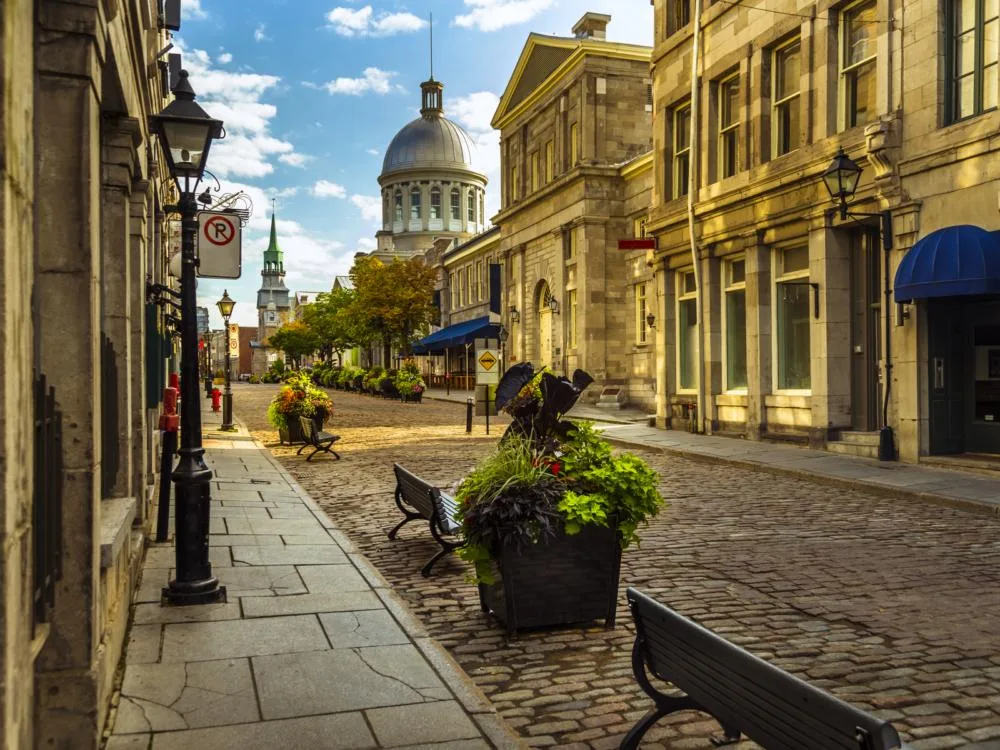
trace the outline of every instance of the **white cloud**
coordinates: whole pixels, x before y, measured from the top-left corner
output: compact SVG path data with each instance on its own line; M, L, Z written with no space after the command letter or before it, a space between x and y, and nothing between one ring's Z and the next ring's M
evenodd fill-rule
M184 0L181 5L181 16L183 20L199 20L207 18L208 14L201 6L200 0Z
M218 64L227 64L231 62L233 58L232 53L224 52L220 54L216 57Z
M354 10L346 7L336 7L326 15L328 26L338 34L347 37L364 37L368 36L381 37L418 31L426 26L427 22L411 13L405 12L390 13L385 12L375 15L371 5Z
M273 172L275 159L294 165L305 157L296 153L292 143L275 137L270 132L271 125L277 114L277 107L262 100L278 86L280 77L250 72L235 72L214 67L212 57L203 50L185 48L181 39L175 38L175 44L181 51L199 102L213 117L223 120L227 136L213 145L209 165L212 172L220 177L263 177Z
M360 211L363 219L370 221L377 225L381 223L382 215L381 199L376 196L370 196L357 194L353 194L349 199Z
M495 31L513 25L524 23L532 19L555 4L555 0L463 0L470 12L458 15L451 21L454 25L465 28L473 28L486 32Z
M361 76L356 78L340 77L321 85L311 84L304 84L313 88L321 88L332 94L342 94L358 96L370 92L381 95L387 94L394 90L403 90L397 85L392 84L392 79L399 74L395 72L382 70L376 67L368 67L363 71Z
M381 152L377 149L373 148L370 148L366 150L367 153L374 156L378 156Z
M266 34L266 24L262 23L255 28L254 34L254 41L259 42L269 40L269 38Z
M307 162L312 157L298 153L287 153L278 157L279 161L290 166L295 167L303 168Z
M373 238L367 237L363 237L358 239L356 244L358 251L369 252L377 248L377 242Z
M492 92L482 91L446 100L445 105L446 113L466 129L475 146L472 156L472 167L485 175L489 182L486 195L486 208L487 216L491 216L499 210L500 160L499 134L489 125L499 103L499 96Z
M291 186L279 189L271 187L267 189L267 194L272 197L281 199L282 198L295 196L299 192L299 188L295 186Z
M319 180L314 185L312 189L312 194L317 197L329 197L342 199L346 197L346 190L344 186L325 180Z

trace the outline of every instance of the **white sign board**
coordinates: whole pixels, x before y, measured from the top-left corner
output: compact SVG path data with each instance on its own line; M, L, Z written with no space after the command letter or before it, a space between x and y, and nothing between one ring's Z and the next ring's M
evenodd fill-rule
M476 369L476 385L495 385L499 383L500 363L498 350L492 349L482 349L477 352Z
M229 332L228 351L231 358L239 358L239 325L230 323L229 326Z
M241 228L239 216L233 213L224 212L200 211L198 216L197 253L199 260L197 275L204 278L220 278L235 279L241 277Z

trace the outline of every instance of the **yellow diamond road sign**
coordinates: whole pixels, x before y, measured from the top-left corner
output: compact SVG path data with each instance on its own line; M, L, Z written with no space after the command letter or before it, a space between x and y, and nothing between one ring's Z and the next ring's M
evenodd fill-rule
M479 358L479 363L485 370L490 371L496 365L497 361L496 357L489 351L485 351Z

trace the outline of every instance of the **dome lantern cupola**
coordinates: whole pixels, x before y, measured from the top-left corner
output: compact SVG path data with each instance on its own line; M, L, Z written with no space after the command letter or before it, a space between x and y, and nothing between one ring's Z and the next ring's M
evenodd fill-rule
M443 107L442 100L443 84L431 78L421 84L422 98L422 104L420 112L424 118L439 117L443 116Z

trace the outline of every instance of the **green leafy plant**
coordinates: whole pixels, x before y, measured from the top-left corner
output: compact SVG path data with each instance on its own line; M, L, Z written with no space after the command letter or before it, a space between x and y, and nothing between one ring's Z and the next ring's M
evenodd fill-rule
M308 374L302 373L289 373L287 384L282 387L269 405L267 413L269 422L278 429L287 429L290 420L302 417L313 418L323 423L332 412L333 406L328 393L314 386Z
M426 389L426 385L421 376L418 366L414 360L410 359L403 362L395 378L395 384L397 389L402 394L413 394L422 393Z

